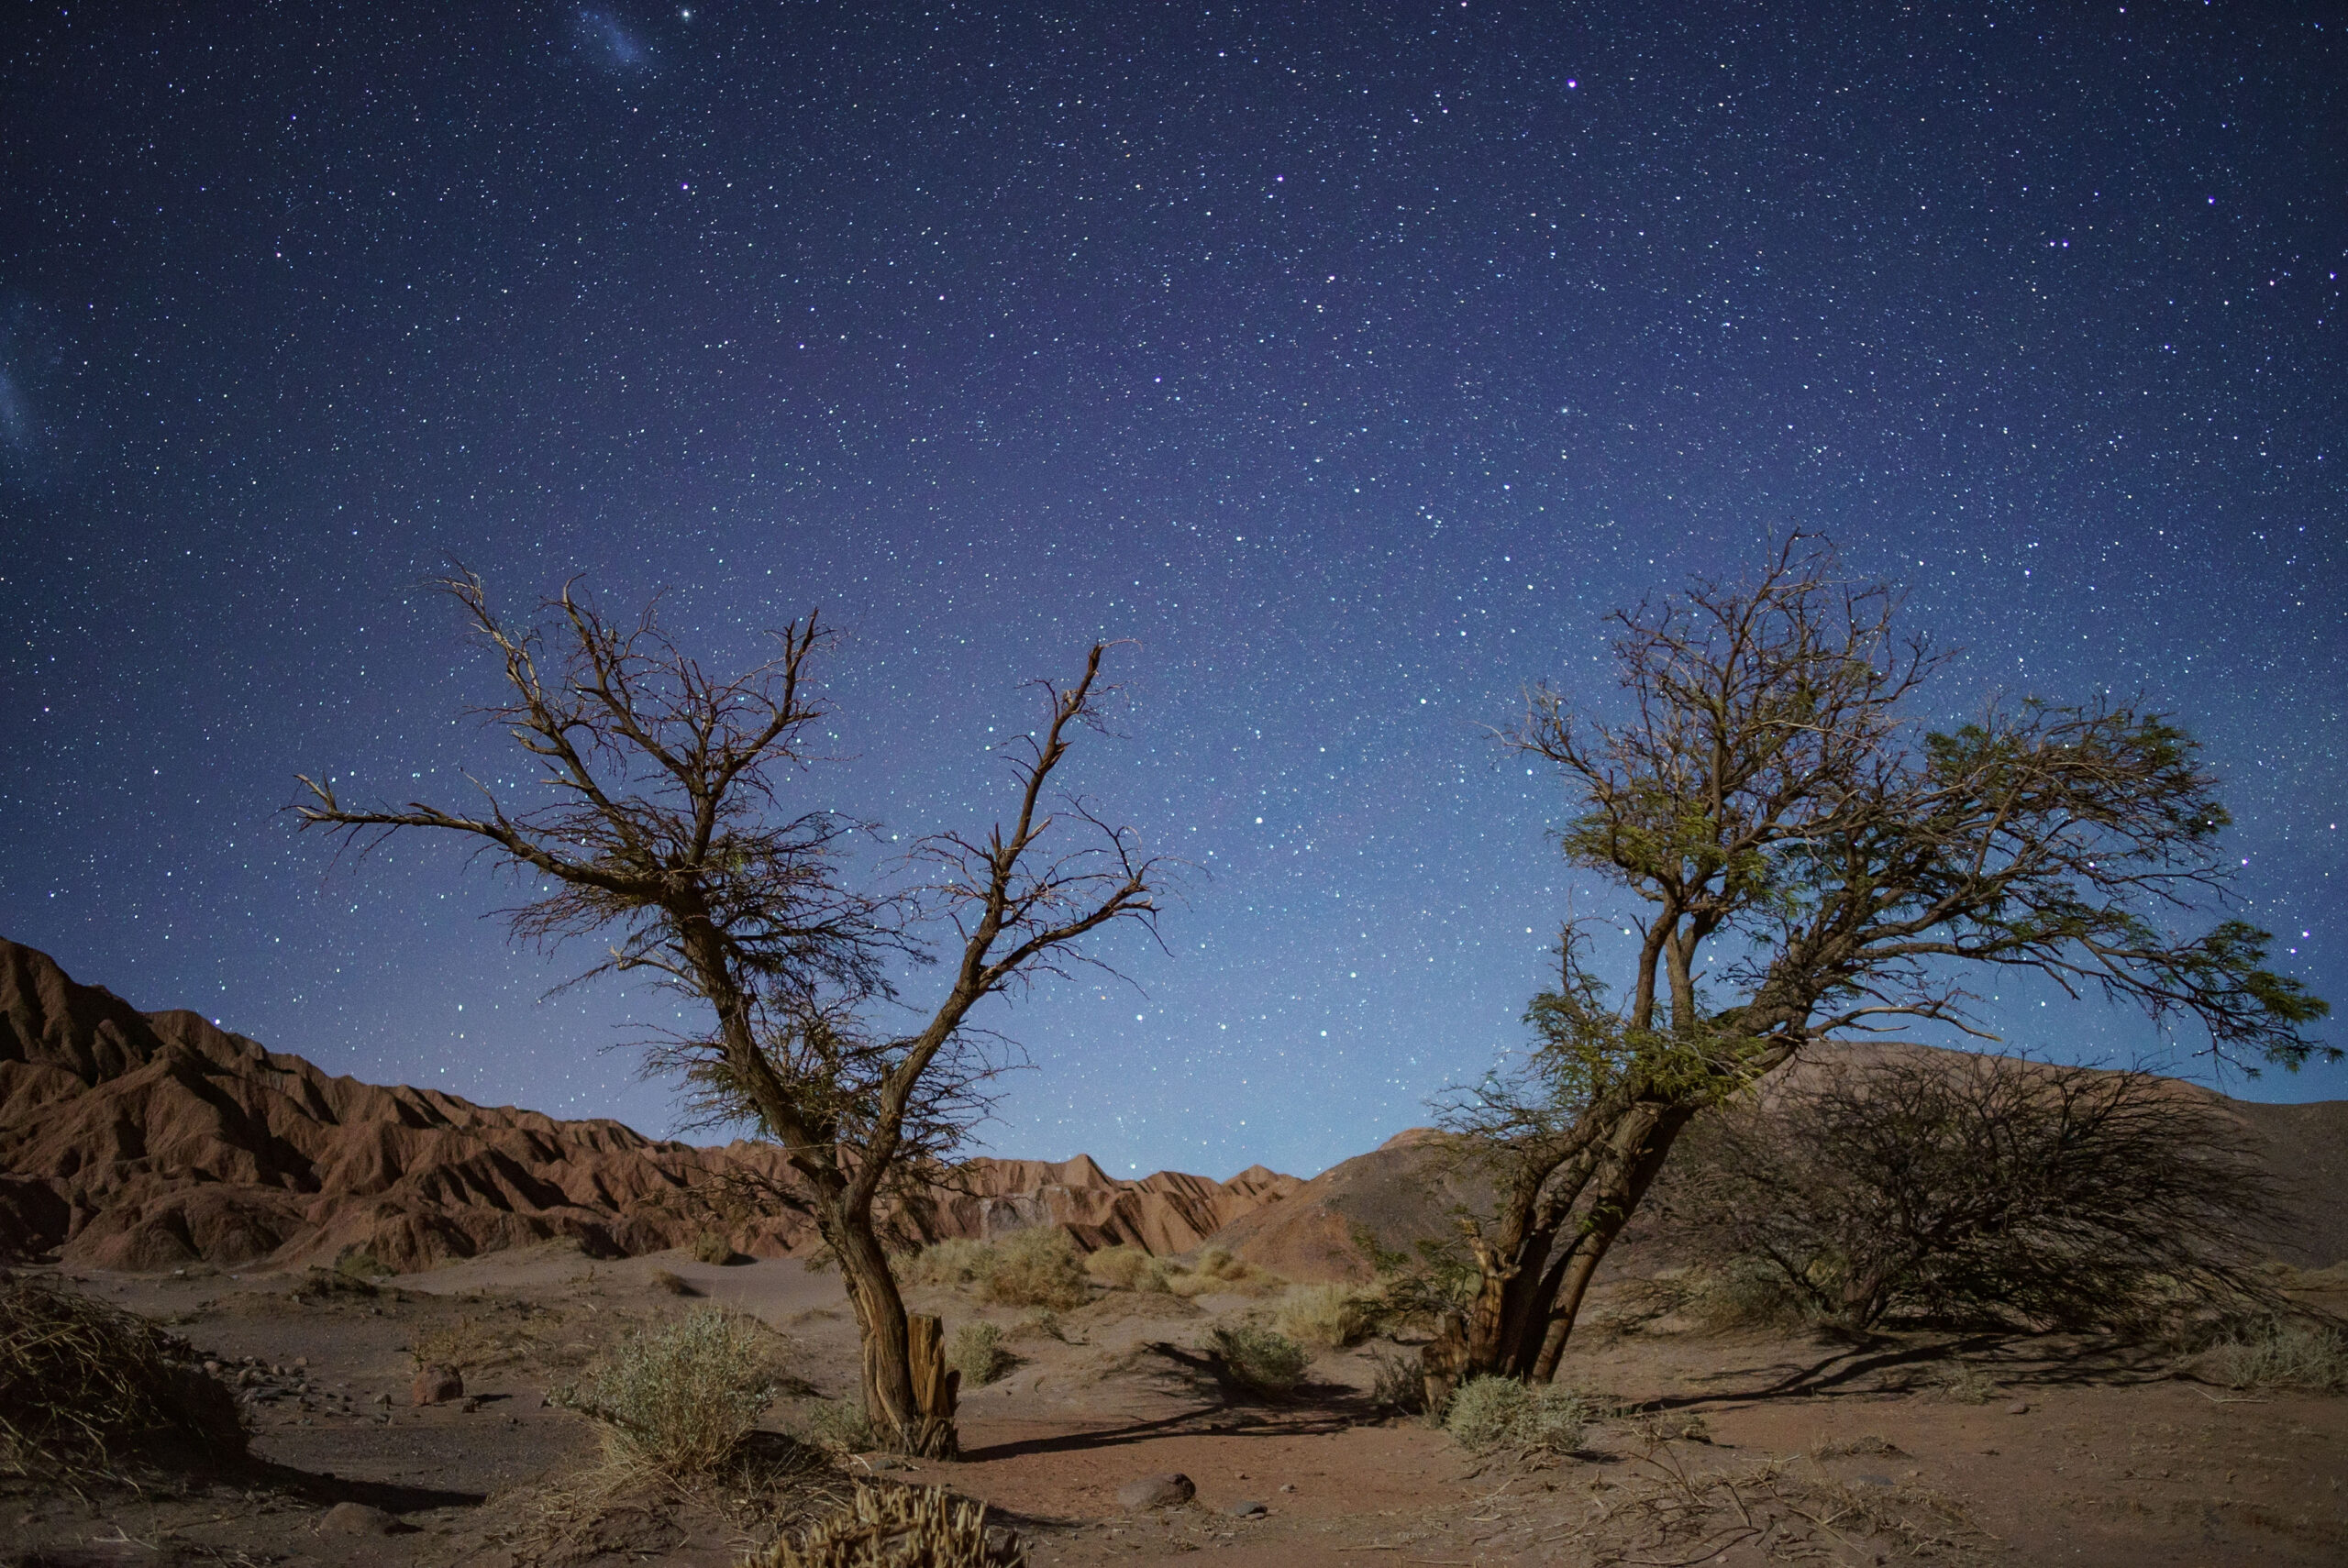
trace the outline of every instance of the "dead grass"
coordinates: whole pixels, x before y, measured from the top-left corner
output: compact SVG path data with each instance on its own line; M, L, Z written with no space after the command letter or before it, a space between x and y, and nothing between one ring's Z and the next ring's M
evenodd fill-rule
M1211 1330L1208 1350L1223 1363L1233 1381L1250 1391L1277 1397L1288 1395L1301 1381L1311 1361L1305 1351L1283 1334L1254 1325L1244 1324Z
M1224 1248L1210 1247L1202 1250L1190 1267L1169 1275L1167 1286L1171 1293L1188 1299L1209 1294L1269 1295L1282 1289L1286 1283L1279 1275L1237 1258Z
M737 1254L729 1239L718 1232L704 1231L696 1235L692 1245L692 1254L696 1261L708 1265L720 1265L731 1264Z
M1056 1226L1040 1226L1014 1232L995 1246L992 1265L983 1279L984 1295L1003 1305L1063 1309L1080 1308L1091 1300L1091 1293L1083 1263L1068 1233Z
M1113 1289L1152 1293L1167 1291L1171 1271L1165 1261L1136 1246L1122 1243L1091 1253L1083 1262L1087 1275Z
M2327 1393L2348 1393L2348 1341L2337 1328L2304 1320L2273 1319L2240 1330L2204 1353L2198 1364L2217 1381L2237 1389L2287 1387Z
M242 1455L248 1438L231 1391L202 1371L187 1343L136 1314L40 1281L0 1284L0 1473L72 1478L111 1474L132 1455L174 1446L215 1459Z
M649 1282L653 1287L673 1296L681 1297L698 1296L700 1292L682 1277L669 1270L656 1269L650 1274Z
M1916 1485L1850 1486L1811 1466L1774 1460L1726 1469L1691 1469L1682 1452L1666 1444L1640 1455L1628 1474L1592 1480L1587 1491L1588 1513L1578 1524L1544 1545L1574 1540L1588 1562L1599 1565L1704 1562L1748 1542L1767 1560L1871 1563L1920 1559L1954 1565L1984 1562L1987 1539L1954 1502Z
M1302 1344L1329 1349L1345 1349L1368 1337L1373 1325L1373 1309L1355 1287L1342 1283L1291 1286L1277 1306L1272 1320L1274 1328Z
M983 1505L955 1496L942 1488L882 1487L859 1485L850 1501L795 1537L787 1533L768 1548L742 1558L741 1568L1012 1568L1024 1561L1007 1531L990 1544Z

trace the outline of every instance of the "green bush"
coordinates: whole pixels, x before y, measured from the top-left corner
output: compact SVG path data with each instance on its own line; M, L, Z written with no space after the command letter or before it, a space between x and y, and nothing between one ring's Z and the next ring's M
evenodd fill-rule
M1018 1231L996 1244L992 1268L983 1278L984 1292L991 1300L1007 1305L1067 1309L1082 1306L1091 1298L1084 1264L1068 1233L1055 1225Z
M747 1314L706 1306L674 1320L634 1332L588 1365L578 1381L551 1391L553 1402L586 1415L602 1428L606 1454L615 1466L681 1478L708 1473L732 1456L783 1386L780 1337Z
M1455 1392L1445 1413L1445 1428L1463 1447L1480 1452L1503 1448L1563 1454L1579 1448L1592 1414L1588 1404L1576 1391L1555 1385L1530 1386L1514 1378L1487 1375L1471 1379Z
M1012 1355L1003 1346L1002 1330L992 1322L972 1321L960 1325L948 1341L946 1350L947 1364L959 1372L963 1389L983 1386L999 1379L1015 1364Z
M1287 1395L1301 1379L1311 1359L1305 1350L1283 1333L1250 1325L1214 1329L1210 1335L1210 1349L1221 1359L1235 1383L1256 1393L1277 1396Z

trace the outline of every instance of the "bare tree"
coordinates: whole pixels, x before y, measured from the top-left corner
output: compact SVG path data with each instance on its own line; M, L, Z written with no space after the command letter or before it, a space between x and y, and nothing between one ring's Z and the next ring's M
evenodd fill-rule
M969 1020L980 1002L1080 957L1080 942L1108 924L1153 919L1156 863L1081 805L1047 811L1045 792L1079 728L1099 724L1103 646L1094 646L1072 686L1042 683L1043 723L1015 759L1013 817L979 840L947 834L922 840L913 858L936 875L927 886L894 894L849 888L845 849L868 826L827 811L792 812L781 804L786 780L816 758L806 745L829 710L809 692L810 661L829 641L813 615L777 635L778 656L730 679L714 679L662 633L651 610L623 631L567 591L554 602L560 653L548 668L543 635L500 623L477 576L461 572L442 583L502 661L509 697L485 713L533 758L552 802L514 812L486 786L475 815L414 802L403 808L345 809L329 783L309 779L299 818L364 847L404 828L441 829L474 838L503 865L533 879L533 896L511 915L515 933L543 941L613 930L609 959L589 972L645 971L710 1008L712 1028L659 1045L653 1064L681 1072L703 1115L749 1122L781 1147L795 1184L770 1195L803 1207L841 1266L862 1334L864 1397L875 1427L895 1446L937 1457L955 1452L953 1381L907 1314L879 1232L890 1204L918 1198L986 1106L983 1086L1000 1066ZM945 996L919 1030L898 1035L874 1027L868 1004L890 999L889 961L926 955L906 922L917 904L950 921L961 944ZM1093 835L1082 845L1062 845L1068 824Z
M1758 1262L1818 1316L1865 1330L1895 1311L2080 1329L2135 1327L2187 1305L2272 1309L2274 1294L2251 1265L2250 1235L2271 1215L2279 1192L2244 1127L2195 1090L2152 1074L1889 1046L1878 1059L1807 1064L1784 1089L1700 1119L1657 1194L1676 1234L1714 1263Z
M1555 689L1536 688L1507 744L1556 765L1574 804L1560 842L1567 859L1636 895L1629 984L1617 1004L1590 972L1587 932L1567 931L1558 987L1532 1004L1538 1044L1523 1066L1452 1096L1446 1120L1492 1159L1504 1194L1496 1213L1467 1224L1482 1277L1477 1302L1426 1354L1434 1382L1491 1371L1545 1379L1552 1375L1594 1272L1690 1120L1820 1039L1927 1018L1982 1034L1961 981L1967 970L2029 971L2073 991L2139 1006L2159 1025L2197 1021L2215 1058L2247 1069L2339 1055L2304 1033L2326 1005L2265 965L2269 935L2231 917L2189 933L2165 928L2222 899L2229 873L2215 839L2228 820L2190 737L2165 716L2110 703L2001 702L1952 733L1929 733L1909 706L1942 663L1920 638L1899 635L1897 591L1842 583L1832 550L1791 535L1751 582L1709 582L1617 615L1618 717L1601 718Z

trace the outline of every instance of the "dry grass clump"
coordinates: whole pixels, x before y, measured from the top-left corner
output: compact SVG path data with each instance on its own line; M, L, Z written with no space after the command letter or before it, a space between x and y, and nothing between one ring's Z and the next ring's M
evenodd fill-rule
M837 1456L869 1452L881 1444L861 1397L852 1396L842 1399L815 1401L802 1415L809 1442Z
M0 1284L0 1474L70 1476L105 1474L138 1450L182 1445L215 1459L242 1455L248 1440L231 1391L202 1371L190 1346L141 1317L87 1297L37 1282Z
M984 1506L951 1496L942 1488L880 1487L859 1485L850 1502L794 1538L789 1535L743 1559L741 1568L1018 1568L1025 1560L1011 1532L1002 1531L990 1542Z
M1445 1430L1464 1447L1479 1453L1501 1449L1564 1455L1580 1447L1594 1412L1587 1399L1574 1390L1553 1384L1531 1386L1512 1377L1485 1375L1470 1379L1455 1392L1445 1413Z
M1171 1271L1167 1264L1141 1247L1122 1243L1094 1252L1084 1260L1086 1274L1112 1288L1139 1292L1167 1292Z
M961 1324L948 1341L945 1351L948 1364L960 1373L962 1388L968 1389L990 1385L1006 1374L1015 1363L1011 1353L1003 1347L1002 1329L991 1322L973 1321Z
M655 1269L650 1274L649 1282L653 1287L673 1296L689 1297L700 1294L690 1283L672 1272L665 1269Z
M992 1271L1000 1254L991 1243L961 1238L949 1238L928 1244L916 1253L896 1259L896 1269L904 1283L941 1288L953 1288L980 1285Z
M2205 1353L2201 1363L2219 1381L2237 1389L2291 1387L2328 1393L2348 1392L2348 1341L2339 1330L2316 1322L2278 1317L2243 1328Z
M1174 1294L1187 1299L1204 1295L1227 1293L1262 1296L1280 1289L1285 1282L1273 1273L1241 1260L1222 1247L1204 1248L1188 1270L1169 1275L1167 1287Z
M983 1282L988 1298L1005 1305L1069 1309L1085 1305L1092 1297L1082 1258L1067 1232L1055 1225L1017 1231L997 1244L994 1265Z
M737 1255L729 1239L719 1232L705 1231L696 1235L692 1244L692 1254L696 1261L705 1264L721 1265L731 1264Z
M667 1323L635 1331L593 1362L578 1381L551 1391L554 1402L585 1414L601 1427L607 1462L617 1472L651 1472L676 1481L708 1474L735 1454L787 1381L781 1364L781 1338L746 1314L706 1306Z
M1372 1397L1378 1406L1402 1414L1419 1414L1424 1410L1424 1372L1422 1358L1401 1349L1379 1344L1368 1353L1373 1366Z
M1279 1331L1302 1344L1333 1349L1346 1348L1368 1337L1374 1324L1371 1306L1356 1288L1342 1283L1292 1286L1274 1311L1273 1325Z
M1959 1362L1945 1369L1929 1386L1941 1397L1953 1402L1977 1405L1988 1403L2000 1394L1999 1385L1981 1367L1968 1363Z
M1260 1395L1278 1397L1288 1395L1301 1381L1311 1360L1306 1351L1285 1334L1245 1323L1235 1327L1217 1327L1211 1331L1209 1349L1222 1363L1235 1384Z

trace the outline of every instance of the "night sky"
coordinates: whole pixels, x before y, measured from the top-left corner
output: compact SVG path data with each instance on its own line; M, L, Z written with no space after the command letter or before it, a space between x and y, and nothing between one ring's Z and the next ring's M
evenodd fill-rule
M2292 973L2348 1003L2348 17L2325 6L1429 5L699 4L11 8L0 48L0 930L147 1008L185 1005L336 1071L666 1129L674 1108L626 1050L675 1004L613 983L539 1000L594 955L513 949L489 913L515 896L452 843L410 840L353 867L286 817L297 771L334 773L347 800L461 799L460 767L512 778L510 754L459 714L494 693L491 670L422 580L458 558L516 613L576 572L615 611L664 588L669 624L723 663L815 604L848 634L825 670L845 761L804 787L903 835L985 825L1007 799L994 744L1032 722L1023 679L1075 670L1091 639L1121 637L1122 738L1085 741L1068 774L1100 808L1195 867L1156 947L1128 937L1102 949L1131 979L1053 985L991 1018L1034 1054L986 1137L1001 1152L1227 1173L1257 1160L1307 1175L1426 1118L1424 1098L1514 1046L1565 904L1607 907L1556 860L1559 788L1489 741L1535 678L1607 697L1603 613L1697 571L1736 572L1789 525L1832 535L1855 572L1906 581L1915 624L1963 650L1928 711L1955 720L1995 694L2136 698L2181 715L2224 778L2243 898ZM2173 1059L2196 1042L2008 983L1989 1015L2011 1043L2081 1060ZM2348 1069L2248 1085L2274 1098L2348 1097Z

